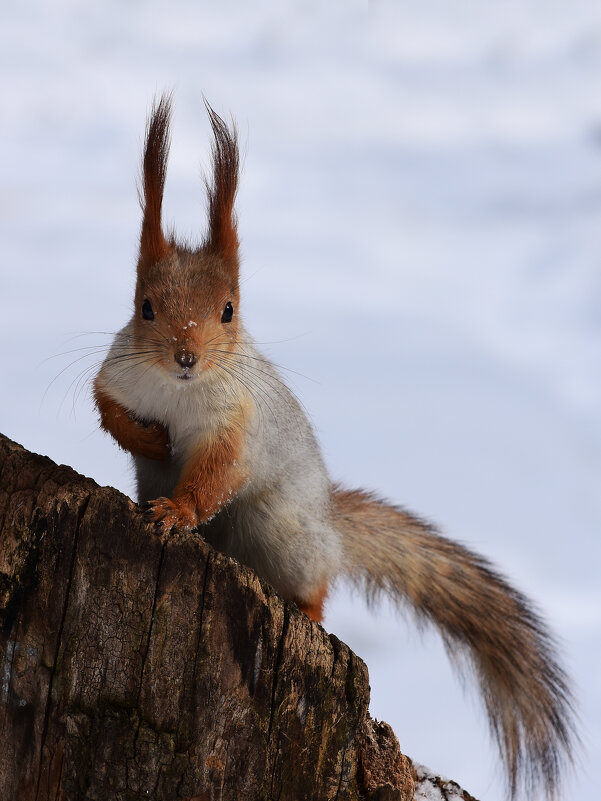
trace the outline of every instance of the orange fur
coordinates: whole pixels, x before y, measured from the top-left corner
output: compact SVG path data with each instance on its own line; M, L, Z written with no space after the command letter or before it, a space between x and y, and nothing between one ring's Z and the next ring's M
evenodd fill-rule
M174 526L192 528L209 520L229 501L246 480L246 476L239 465L243 441L243 429L237 424L225 429L210 441L200 444L194 454L190 456L170 499L164 497L151 502L151 509L155 520L162 522L164 527L168 529Z
M154 105L146 133L146 143L142 168L143 196L141 202L144 211L140 245L140 262L148 265L159 261L169 255L173 247L167 241L162 231L161 216L163 194L166 174L167 159L169 150L169 125L171 110L171 96L165 95Z
M239 334L239 290L237 280L227 275L219 259L202 251L192 252L178 246L160 266L139 271L134 305L139 311L145 298L151 302L156 318L152 321L144 320L139 312L134 316L133 325L136 341L157 349L156 362L169 370L173 367L175 353L181 348L194 354L204 369L211 367L211 349L221 356L224 350L235 350ZM226 328L221 322L222 311L229 300L237 312ZM207 309L210 313L198 314L197 309ZM194 325L189 325L192 317Z
M329 585L327 582L316 593L311 600L305 601L295 600L299 609L307 615L311 619L320 623L323 621L324 613L324 606L328 595Z
M157 460L165 459L169 453L168 444L168 432L157 423L145 425L131 417L127 410L106 393L100 389L96 381L94 388L94 395L97 407L100 413L102 427L112 435L122 448L134 454Z
M235 126L231 132L225 123L207 103L205 103L214 134L213 157L213 184L207 184L209 207L209 230L205 245L207 250L221 257L231 270L238 272L238 240L235 216L233 211L238 182L239 158Z

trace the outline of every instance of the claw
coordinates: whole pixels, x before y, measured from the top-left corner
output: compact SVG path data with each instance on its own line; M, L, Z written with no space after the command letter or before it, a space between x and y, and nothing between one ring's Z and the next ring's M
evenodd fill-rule
M146 501L148 502L141 503L140 507L142 511L144 521L147 523L157 523L161 522L157 520L152 504L152 502Z
M165 533L174 528L181 530L189 530L195 528L200 522L198 515L194 506L185 502L179 501L175 501L165 497L161 497L153 501L149 502L147 511L145 513L145 518L158 524Z

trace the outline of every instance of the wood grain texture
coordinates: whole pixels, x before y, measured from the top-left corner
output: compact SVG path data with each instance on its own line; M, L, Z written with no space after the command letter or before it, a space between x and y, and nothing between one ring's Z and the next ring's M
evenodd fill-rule
M139 509L125 496L29 452L0 435L0 646L3 662L0 702L0 798L18 801L101 801L204 799L352 800L386 798L408 801L414 795L409 763L389 738L383 740L368 713L369 688L366 665L344 645L290 604L286 604L248 569L218 553L198 537L162 543ZM380 759L395 770L378 769Z

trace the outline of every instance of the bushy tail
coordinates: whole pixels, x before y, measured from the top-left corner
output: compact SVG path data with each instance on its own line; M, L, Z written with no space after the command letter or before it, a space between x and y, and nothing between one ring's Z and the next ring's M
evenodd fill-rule
M547 799L556 797L560 771L564 762L570 761L574 738L571 699L565 674L557 662L553 641L543 621L537 616L528 600L496 573L486 561L459 544L442 537L430 526L401 509L393 507L362 491L345 491L334 486L331 493L336 527L341 533L346 573L372 600L384 593L399 603L408 601L420 620L430 621L438 627L450 653L466 652L478 677L492 730L506 765L509 790L512 798L523 785L529 798L536 788L545 790Z

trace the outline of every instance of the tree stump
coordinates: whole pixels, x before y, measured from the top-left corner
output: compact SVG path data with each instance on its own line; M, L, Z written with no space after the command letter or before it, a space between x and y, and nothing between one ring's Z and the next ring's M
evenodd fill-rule
M350 649L279 596L250 570L210 548L200 537L163 544L130 498L24 449L0 435L0 647L3 657L0 697L0 798L9 801L160 801L267 800L410 801L414 793L414 772L389 726L372 721L368 714L369 692L367 667Z

